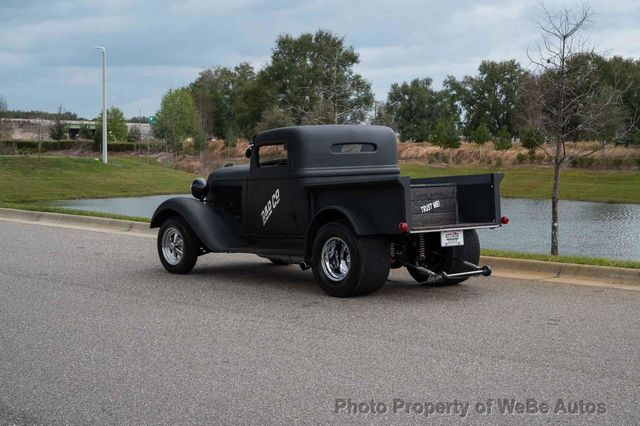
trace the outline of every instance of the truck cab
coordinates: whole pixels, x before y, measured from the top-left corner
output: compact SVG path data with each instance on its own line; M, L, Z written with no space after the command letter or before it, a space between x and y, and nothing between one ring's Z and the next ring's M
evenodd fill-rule
M269 130L255 136L247 150L248 164L226 166L212 172L207 179L196 179L192 185L193 198L175 197L158 206L150 226L159 228L158 247L161 261L169 272L185 273L193 268L198 255L219 252L237 252L254 253L277 264L300 264L303 269L311 268L316 279L327 293L336 296L352 296L370 293L383 285L390 268L405 267L418 282L458 283L474 275L489 275L490 269L478 267L479 243L475 229L501 227L499 187L502 175L494 174L417 179L400 176L395 135L387 126L331 125L327 126L299 126ZM182 253L171 256L172 238L182 239ZM187 258L185 237L196 254ZM162 236L170 228L172 237L168 240Z

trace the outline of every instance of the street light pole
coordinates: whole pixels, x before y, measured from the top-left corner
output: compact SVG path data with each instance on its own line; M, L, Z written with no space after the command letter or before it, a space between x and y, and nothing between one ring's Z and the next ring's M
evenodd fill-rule
M102 127L102 162L106 165L108 161L107 152L107 134L108 136L107 127L107 94L106 71L106 48L98 46L95 48L102 51L102 75L103 79L102 96L102 116L103 120Z

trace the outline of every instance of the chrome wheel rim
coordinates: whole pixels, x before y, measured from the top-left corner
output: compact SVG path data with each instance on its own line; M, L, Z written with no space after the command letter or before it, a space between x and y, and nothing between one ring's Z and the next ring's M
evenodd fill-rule
M331 280L335 282L343 281L348 274L350 269L351 261L349 248L345 241L337 237L333 237L326 241L322 249L321 258L321 265L326 276Z
M162 252L165 260L171 265L175 266L181 261L184 251L184 240L182 235L178 229L171 227L165 230L162 239Z

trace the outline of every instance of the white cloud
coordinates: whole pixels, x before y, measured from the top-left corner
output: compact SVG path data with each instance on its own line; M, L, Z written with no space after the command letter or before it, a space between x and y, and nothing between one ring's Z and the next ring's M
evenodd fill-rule
M79 19L53 20L43 20L38 22L11 27L6 27L0 30L0 46L14 50L24 50L32 48L37 48L39 44L48 44L54 42L58 39L65 39L79 37L90 40L94 36L122 32L131 27L132 17L127 15L118 15L102 17L86 17ZM91 44L92 40L87 42Z
M94 115L99 104L100 64L94 45L104 43L109 49L109 78L111 102L123 107L127 115L137 115L137 105L142 103L145 115L158 106L162 95L168 88L189 84L206 66L232 66L245 61L257 67L264 66L269 60L275 38L282 33L297 34L325 29L340 35L360 53L359 72L372 83L378 99L384 98L391 83L430 76L438 88L448 73L458 77L475 73L482 59L502 60L514 58L527 67L526 50L541 38L533 20L541 15L537 3L526 0L460 0L449 2L433 0L392 1L388 0L334 0L310 1L269 0L68 0L14 1L11 7L0 0L0 88L5 96L10 96L13 107L27 109L54 109L61 102L68 109L89 116ZM640 57L640 28L640 2L620 0L592 1L595 23L587 34L597 46L614 54ZM550 10L576 3L572 0L544 0Z
M176 0L171 4L170 9L172 12L184 15L185 14L197 14L195 15L209 14L214 15L227 14L239 11L260 2L256 0L234 0L230 1L226 0Z
M33 59L31 55L25 53L5 52L0 51L0 64L4 67L18 67L25 66L29 65L33 63Z

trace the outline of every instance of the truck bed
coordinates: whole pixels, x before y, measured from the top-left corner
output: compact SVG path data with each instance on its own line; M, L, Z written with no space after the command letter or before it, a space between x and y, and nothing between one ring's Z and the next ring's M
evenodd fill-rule
M423 232L440 231L446 229L487 228L500 226L501 213L500 208L499 186L504 175L497 173L476 175L436 177L410 180L410 199L408 217L411 232Z

